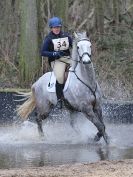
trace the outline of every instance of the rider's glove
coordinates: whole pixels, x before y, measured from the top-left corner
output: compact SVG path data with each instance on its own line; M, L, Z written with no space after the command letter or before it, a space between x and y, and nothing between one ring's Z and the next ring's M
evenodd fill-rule
M63 51L55 51L57 52L53 52L53 56L58 59L63 56L65 56L66 53Z
M60 58L62 56L60 51L55 51L57 52L53 52L53 56L56 58Z

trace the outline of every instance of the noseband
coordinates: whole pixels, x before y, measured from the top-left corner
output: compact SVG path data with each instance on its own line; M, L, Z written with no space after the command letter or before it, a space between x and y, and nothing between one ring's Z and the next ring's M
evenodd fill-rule
M80 63L84 55L88 55L89 59L91 56L88 52L84 52L81 57L79 54L79 51L78 54L80 59Z

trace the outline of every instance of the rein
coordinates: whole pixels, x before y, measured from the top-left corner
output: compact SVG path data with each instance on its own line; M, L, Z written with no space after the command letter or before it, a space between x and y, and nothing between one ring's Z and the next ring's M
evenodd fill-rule
M76 74L75 69L74 71L70 71L68 72L73 72L79 81L84 85L91 91L95 98L96 100L96 94L95 93L97 88L97 84L95 85L95 89L94 90L90 87L92 86L87 85L84 81L80 79L78 75ZM79 54L78 49L77 50L80 61L79 59L78 61L71 58L69 58L70 60L75 61L78 63L82 63L82 59L84 55L88 55L90 58L91 56L88 52L84 52L81 57ZM85 38L86 39L82 39L77 42L77 43L81 41L85 41L83 40L88 41L89 41L89 40ZM61 62L68 64L66 62L62 61ZM67 57L66 56L66 58L67 58Z
M79 81L84 85L91 91L95 98L96 100L96 94L95 93L97 88L97 84L95 85L95 89L94 90L90 87L92 86L87 85L84 81L80 79L78 75L76 74L75 69L74 71L70 71L68 72L73 72ZM77 60L70 59L79 63L81 63L82 58L84 55L88 55L90 58L91 56L88 52L84 52L81 57L79 54L78 49L77 50L80 60L77 61ZM89 41L89 40L85 38L86 39L82 39L77 42L77 43L81 41L85 41L83 40Z
M77 75L75 71L70 71L68 72L73 72L79 81L89 89L90 89L90 90L93 94L96 100L96 94L95 93L97 88L97 84L95 85L95 89L94 90L88 85L84 82L82 82L84 81L80 79L78 75Z
M81 61L84 55L88 55L88 57L92 57L91 56L88 52L84 52L81 57L78 50L78 46L77 49L78 55L80 60L79 61L75 60L80 63L81 63ZM90 40L85 38L83 39L78 40L78 42L77 43L81 41L88 41Z

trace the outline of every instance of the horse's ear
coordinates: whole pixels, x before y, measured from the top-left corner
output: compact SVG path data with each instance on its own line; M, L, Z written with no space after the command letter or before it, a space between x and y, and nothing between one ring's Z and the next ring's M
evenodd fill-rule
M78 37L78 35L75 31L74 34L75 39L79 38Z
M85 37L87 37L87 32L85 30L83 33L84 38Z
M90 36L88 31L87 30L86 35L89 39L89 35Z

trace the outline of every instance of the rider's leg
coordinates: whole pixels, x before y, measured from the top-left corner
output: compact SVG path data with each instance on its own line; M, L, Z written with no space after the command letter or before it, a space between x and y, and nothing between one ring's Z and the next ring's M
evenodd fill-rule
M57 80L56 83L56 91L57 99L57 103L56 107L60 109L62 108L63 96L64 98L63 92L64 84L60 84Z
M64 85L64 81L65 71L67 64L59 61L58 60L53 63L51 63L52 65L53 70L56 77L57 82L56 83L56 91L57 99L57 103L56 107L58 108L62 108L63 92Z

